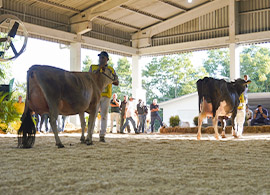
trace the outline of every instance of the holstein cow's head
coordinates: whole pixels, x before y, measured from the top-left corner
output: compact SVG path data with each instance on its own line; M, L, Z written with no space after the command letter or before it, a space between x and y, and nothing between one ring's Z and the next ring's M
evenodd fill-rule
M109 83L113 83L111 84L118 86L119 84L118 76L111 71L112 70L106 67L103 67L98 69L94 72L96 73L100 73L101 74L107 78Z
M238 95L242 94L245 90L248 84L252 83L251 82L250 80L246 81L244 79L240 79L240 78L231 83L234 85L234 86L238 94Z

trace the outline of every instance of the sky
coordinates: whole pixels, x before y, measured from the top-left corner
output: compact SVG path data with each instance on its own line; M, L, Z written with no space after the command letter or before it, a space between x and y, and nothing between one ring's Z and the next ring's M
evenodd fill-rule
M26 82L26 74L28 69L33 65L37 64L44 65L48 65L58 67L69 71L70 63L70 53L69 48L65 45L60 44L42 40L32 38L28 38L28 40L25 52L21 54L18 58L12 61L12 75L15 79L15 81L20 82ZM88 54L95 65L98 63L98 56L99 51L91 50L82 48L81 53L81 64ZM198 66L202 65L202 60L205 56L206 52L202 51L203 52L195 52L191 60L193 64ZM151 61L152 57L141 57L140 62L142 68ZM117 64L118 59L123 57L118 55L109 54L114 64ZM129 62L131 63L133 59L128 58Z

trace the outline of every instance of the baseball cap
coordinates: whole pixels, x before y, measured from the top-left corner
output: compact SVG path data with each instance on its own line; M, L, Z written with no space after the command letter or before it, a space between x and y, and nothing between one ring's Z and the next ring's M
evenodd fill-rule
M107 52L106 51L102 51L99 55L98 53L98 56L104 56L108 58L109 60L109 56Z

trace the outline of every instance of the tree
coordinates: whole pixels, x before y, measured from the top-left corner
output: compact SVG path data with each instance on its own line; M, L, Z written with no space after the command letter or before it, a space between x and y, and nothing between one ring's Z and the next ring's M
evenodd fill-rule
M169 56L165 56L161 58L153 58L151 62L147 65L145 70L143 70L143 86L147 93L146 95L148 99L147 100L148 104L152 103L152 99L158 99L158 101L163 101L178 97L186 94L191 93L196 91L196 81L201 78L207 75L206 70L202 67L195 68L192 64L190 60L191 54L181 54L179 55Z
M244 74L249 75L250 79L252 82L249 86L249 91L252 92L269 92L270 90L270 49L258 46L252 45L254 46L247 47L241 52L240 59L240 67L242 78Z
M86 56L85 60L83 62L82 72L88 72L90 68L90 67L92 64L92 59L88 56Z
M125 57L121 58L120 58L117 63L117 68L116 66L115 70L118 76L119 82L119 86L113 86L113 93L115 93L118 95L118 99L120 99L122 100L124 95L128 95L129 96L131 95L132 85L131 68L131 66L127 58Z
M207 51L208 59L204 61L203 60L203 65L207 73L208 71L209 75L209 76L214 77L221 77L219 76L230 78L230 60L229 51L226 47L226 49L219 49L209 50Z

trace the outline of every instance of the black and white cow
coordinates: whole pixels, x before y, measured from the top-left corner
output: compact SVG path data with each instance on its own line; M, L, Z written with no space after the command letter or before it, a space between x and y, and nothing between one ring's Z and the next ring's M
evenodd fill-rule
M234 122L237 112L237 108L240 102L239 99L240 95L245 91L246 85L252 81L246 81L242 79L238 79L233 82L227 82L224 80L215 79L210 77L206 77L197 81L197 87L199 98L199 111L198 126L198 130L197 139L199 140L201 137L201 130L202 122L205 117L213 117L213 124L215 132L215 138L219 140L218 127L218 117L226 117L231 116L233 129L235 128ZM222 124L223 130L222 134L225 138L225 127L223 119Z

